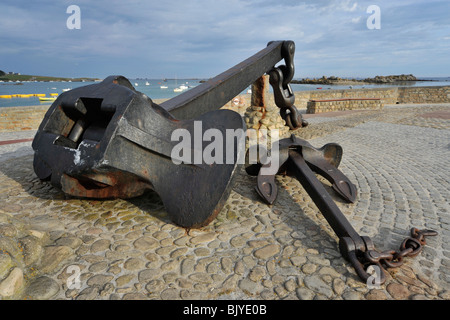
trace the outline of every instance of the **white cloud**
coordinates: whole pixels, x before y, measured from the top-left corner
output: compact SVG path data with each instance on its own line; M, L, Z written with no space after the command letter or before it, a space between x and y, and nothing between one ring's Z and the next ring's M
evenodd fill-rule
M450 32L448 14L450 6L448 1L401 0L397 1L381 0L375 2L381 7L382 30L367 30L365 22L368 16L365 9L373 2L320 0L313 1L283 0L196 0L138 1L100 0L96 1L78 0L76 4L81 8L82 30L70 30L66 29L67 7L74 2L67 0L57 4L53 1L27 2L26 6L16 0L2 0L0 26L0 61L11 61L18 57L41 58L43 69L52 64L75 61L88 72L103 72L117 66L126 66L132 75L142 71L142 65L152 66L161 73L165 70L172 74L182 69L197 73L190 76L213 76L261 49L271 40L289 39L296 42L296 63L312 69L331 68L333 62L343 68L363 68L369 58L388 68L386 60L395 64L395 58L386 59L390 53L406 48L416 53L416 60L439 55L447 49ZM411 65L418 63L410 55ZM299 68L299 75L306 69Z

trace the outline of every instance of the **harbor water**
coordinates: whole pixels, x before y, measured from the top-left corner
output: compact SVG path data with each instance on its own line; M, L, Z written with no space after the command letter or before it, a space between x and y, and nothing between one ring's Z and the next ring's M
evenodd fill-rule
M38 96L33 95L45 95L47 98L78 87L94 84L96 82L0 82L0 107L28 106L41 105L50 105L52 101L41 102ZM136 90L145 94L152 99L170 99L185 91L197 86L201 84L199 79L170 79L166 80L158 79L129 79ZM376 84L346 85L328 85L306 84L291 84L293 91L344 89L372 88L409 86L446 86L450 85L450 77L445 78L426 78L427 81L415 81L391 84ZM173 91L181 86L186 86L182 91ZM241 93L245 93L251 88L249 87ZM31 95L27 97L22 95Z

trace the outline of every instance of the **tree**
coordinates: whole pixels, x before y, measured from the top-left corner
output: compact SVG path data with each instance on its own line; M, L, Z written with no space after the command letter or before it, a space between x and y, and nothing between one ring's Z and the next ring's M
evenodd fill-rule
M0 76L4 76L6 73L4 71L0 70Z

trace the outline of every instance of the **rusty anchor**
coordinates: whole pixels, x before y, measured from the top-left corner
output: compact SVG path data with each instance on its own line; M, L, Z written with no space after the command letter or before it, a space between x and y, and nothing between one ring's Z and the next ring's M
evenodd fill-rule
M274 142L275 147L270 147L273 152L269 158L278 165L275 170L267 171L272 165L271 161L249 165L245 168L249 175L257 175L257 182L256 191L266 203L273 204L277 196L277 187L275 181L275 174L284 174L296 177L312 199L338 237L340 251L344 258L351 263L360 279L368 284L383 284L386 280L386 276L383 270L390 267L399 267L404 263L403 258L407 256L413 257L418 254L426 243L425 236L436 236L436 232L432 230L419 230L415 228L411 228L411 236L405 239L402 243L399 251L390 251L380 252L376 250L372 241L369 237L359 235L335 203L323 184L316 178L317 173L329 181L334 191L344 200L353 203L356 199L357 193L355 185L338 169L343 153L342 147L335 143L329 143L320 148L315 148L307 141L299 138L292 134L291 137ZM372 266L376 266L377 270L368 270Z
M211 222L221 209L231 191L233 177L241 165L237 160L242 152L242 139L237 138L232 148L223 141L222 149L227 151L217 163L206 163L202 160L196 161L195 157L206 148L207 142L189 144L190 159L183 153L182 158L185 162L174 164L172 151L179 141L173 141L173 132L179 130L189 133L195 139L195 135L203 136L209 129L219 130L224 137L227 130L243 130L245 125L239 113L228 110L218 110L264 74L280 68L289 73L287 77L289 81L293 74L293 55L296 47L292 41L273 41L265 48L249 58L206 82L159 105L143 94L137 91L124 76L111 76L98 83L74 89L61 94L50 107L40 125L32 144L34 151L34 170L39 179L51 181L52 185L73 196L88 198L129 198L141 195L148 189L153 189L160 197L173 223L188 228L200 227ZM292 129L306 124L296 113L291 95L287 104L280 100L280 108L286 108L285 117L292 118ZM288 81L279 80L278 95L281 99L285 92L291 92ZM282 60L289 66L274 67Z

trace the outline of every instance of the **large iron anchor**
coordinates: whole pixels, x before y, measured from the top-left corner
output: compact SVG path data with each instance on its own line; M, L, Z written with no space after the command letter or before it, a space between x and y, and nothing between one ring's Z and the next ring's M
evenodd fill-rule
M223 160L213 164L205 163L202 157L197 162L194 157L205 150L206 143L201 139L208 129L219 130L224 137L227 130L244 129L245 125L239 114L229 110L218 110L264 74L273 70L278 62L285 59L287 66L283 68L289 80L293 75L293 54L295 47L293 41L273 41L258 53L206 82L159 105L135 89L127 79L121 76L110 76L100 83L78 88L62 93L48 110L37 132L32 145L34 152L34 171L41 180L51 180L52 185L73 196L91 198L129 198L141 195L148 189L154 190L161 198L170 218L178 225L189 228L198 227L208 224L219 213L231 190L234 175L240 165L237 160L244 149L240 139L230 148L223 140ZM194 156L183 163L174 164L172 151L179 141L171 139L176 129L187 133L195 140L200 136L200 145L193 141L189 145L189 152ZM289 83L281 79L280 89L289 88ZM303 125L301 119L296 119L297 127Z
M278 161L278 167L275 173L295 176L303 186L334 231L339 239L339 249L344 258L349 261L362 281L372 284L382 284L387 280L383 268L401 266L404 257L417 255L426 243L424 237L436 235L436 231L412 229L411 236L404 240L400 247L400 251L394 251L378 252L370 238L366 236L360 236L347 219L336 204L322 183L317 179L316 174L321 175L329 181L334 189L340 197L349 202L354 202L357 196L356 187L338 168L342 158L343 151L340 145L333 143L329 143L318 149L313 147L309 142L291 135L289 138L276 141L277 146L271 148L272 152L270 156L271 161L250 165L246 168L247 172L252 175L257 174L257 181L256 192L269 204L273 204L277 195L277 188L274 175L266 173L274 160ZM379 273L375 270L369 270L370 265L378 268Z

